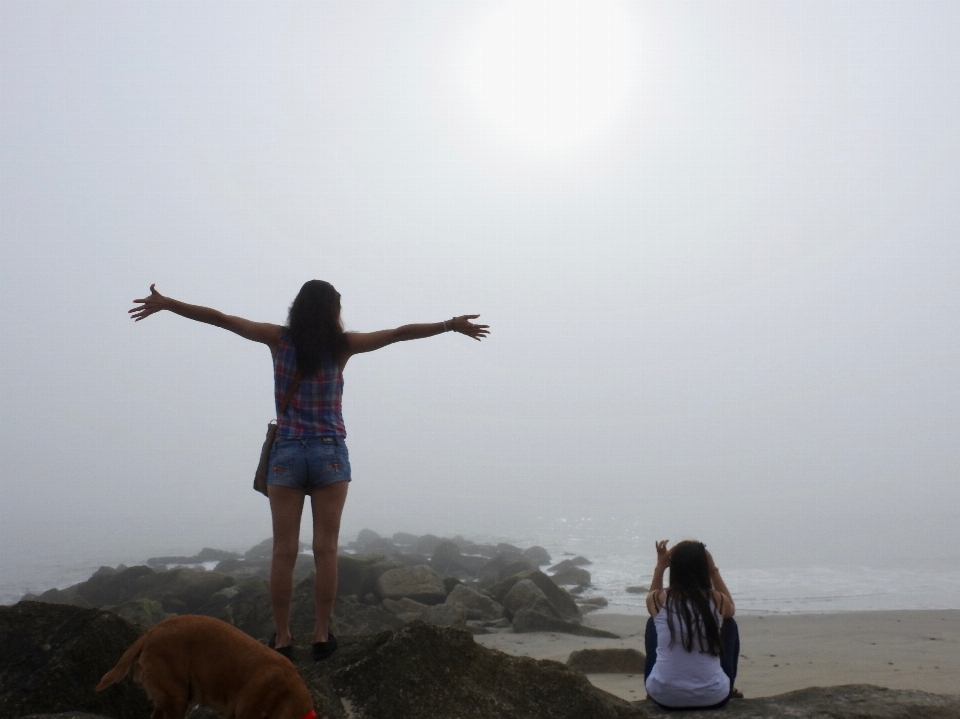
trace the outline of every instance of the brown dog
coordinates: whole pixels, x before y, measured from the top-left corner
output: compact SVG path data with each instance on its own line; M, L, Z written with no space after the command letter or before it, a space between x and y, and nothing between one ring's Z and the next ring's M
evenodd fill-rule
M290 661L227 623L205 616L184 615L166 619L144 634L127 649L114 668L105 674L95 690L101 691L119 681L133 668L133 681L142 687L155 707L150 719L183 719L187 709L193 702L210 707L230 719L314 719L312 699L300 675Z

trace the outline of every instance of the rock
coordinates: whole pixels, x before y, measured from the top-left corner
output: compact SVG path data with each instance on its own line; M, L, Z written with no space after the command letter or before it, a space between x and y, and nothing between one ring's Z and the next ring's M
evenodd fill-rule
M560 663L507 655L478 645L468 632L415 622L395 633L378 637L366 647L345 647L336 663L320 669L331 672L329 680L338 694L349 702L352 716L362 716L368 719L529 719L548 717L554 719L624 719L645 717L644 710L630 707L626 702L593 687L582 674L569 670ZM308 685L318 683L310 677Z
M539 570L533 570L513 576L495 585L489 589L492 596L502 603L505 596L515 583L523 579L530 579L538 586L562 618L576 620L580 619L580 612L572 596L563 589L555 584L552 579Z
M338 597L331 619L331 629L339 636L376 634L401 628L406 623L402 619L391 614L378 606L369 606L363 605L351 597ZM313 626L314 618L311 610L308 620L301 624L303 630L295 629L295 636L302 636L309 637Z
M403 564L395 558L383 555L338 555L338 596L352 595L363 596L376 590L376 583L379 576L390 570L401 568Z
M535 545L523 551L523 556L538 567L551 563L551 557L545 548Z
M378 554L393 555L400 552L400 548L392 540L385 538L380 538L363 545L362 550L365 554Z
M430 561L430 566L438 572L446 574L462 570L462 566L460 562L462 555L458 545L449 541L441 541L436 547L433 552Z
M577 568L583 566L591 565L593 563L584 557L580 556L571 559L565 559L549 568L548 571L553 572L564 571L564 570Z
M438 546L443 540L431 534L428 534L418 538L410 547L410 550L415 553L431 556Z
M271 559L272 555L273 540L272 537L264 540L245 552L244 558L248 560L253 559Z
M94 693L93 688L140 633L136 627L112 612L39 602L21 602L14 606L0 606L0 718L7 719L33 714L70 711L87 712L122 719L142 719L151 713L151 706L142 690L129 682L124 682L109 693Z
M268 579L269 577L271 559L227 559L218 563L214 569L214 571L231 576L238 580L255 578Z
M393 535L392 539L395 544L402 546L410 546L416 542L418 538L417 536L409 533L402 532L398 532Z
M378 595L385 599L398 599L407 597L428 605L442 604L446 598L446 592L443 582L443 578L427 565L419 566L393 569L383 573L377 578L376 587Z
M523 550L516 546L506 543L499 543L496 547L497 552L501 554L510 555L523 555Z
M515 633L542 632L552 632L565 633L583 636L610 638L619 638L618 635L602 630L584 626L576 622L565 620L550 614L528 609L520 609L513 615L512 624Z
M566 663L569 668L586 673L623 673L643 675L645 667L645 655L634 648L609 648L607 649L585 649L572 652Z
M582 611L587 605L592 605L598 608L608 607L608 601L605 597L599 596L595 597L579 598L575 600L579 605Z
M429 607L422 613L419 618L426 623L438 626L466 628L467 610L462 604L456 603L449 604L445 603Z
M447 576L443 578L444 588L448 596L453 591L455 587L464 584L461 580L455 577Z
M774 696L754 699L731 700L721 712L723 716L733 719L849 719L956 719L960 714L960 697L936 695L918 691L894 690L868 685L845 685L839 686L809 688ZM676 717L676 712L662 709L650 701L635 702L633 706L642 706L651 717ZM717 719L717 710L686 710L682 712L684 719Z
M465 607L467 620L479 620L492 621L502 618L504 611L503 606L491 598L460 584L449 593L446 599L446 603L458 603Z
M577 567L570 567L555 573L552 577L553 581L559 585L590 586L591 582L591 576L588 570Z
M138 625L145 630L151 628L167 617L159 601L143 598L138 598L110 608L109 609L133 624Z
M513 617L521 610L527 610L535 613L542 614L560 619L560 615L550 603L546 596L534 582L529 579L523 579L515 584L503 599L503 608L508 617Z
M649 592L649 588L646 586L629 586L624 590L628 593L637 594L646 594Z
M357 538L354 543L359 550L363 550L368 545L383 538L375 531L365 528L358 533Z
M426 605L408 598L402 598L398 600L384 599L381 605L384 610L395 616L414 614L418 616L429 607Z
M479 572L478 577L481 586L488 587L496 584L514 575L535 569L531 563L521 555L509 556L501 553L486 563Z

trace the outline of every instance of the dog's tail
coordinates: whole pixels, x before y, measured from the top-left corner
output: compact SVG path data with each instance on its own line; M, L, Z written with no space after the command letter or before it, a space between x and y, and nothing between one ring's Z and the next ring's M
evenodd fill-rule
M123 654L115 666L104 675L99 683L95 688L95 691L99 692L111 686L125 677L141 653L147 635L145 634L136 640Z

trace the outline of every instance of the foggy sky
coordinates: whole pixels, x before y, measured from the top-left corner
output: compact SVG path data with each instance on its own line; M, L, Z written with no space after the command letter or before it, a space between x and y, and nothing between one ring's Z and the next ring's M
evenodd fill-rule
M0 455L0 545L4 554L90 550L110 559L220 546L242 548L269 535L268 505L250 486L266 423L273 415L270 352L226 332L162 313L134 326L125 312L148 288L259 321L282 322L301 283L319 277L338 287L347 328L366 331L478 312L493 331L483 344L448 334L352 358L345 373L344 413L354 475L343 530L521 534L534 521L589 516L606 523L640 520L645 538L702 536L737 563L847 561L874 564L960 556L960 369L958 199L960 172L960 11L956 3L649 3L543 7L552 19L608 10L626 19L623 87L599 128L578 136L588 108L572 103L516 132L499 125L492 98L468 87L470 72L493 72L495 37L480 56L469 53L501 7L485 3L24 3L0 2ZM559 146L533 147L557 127L574 139Z

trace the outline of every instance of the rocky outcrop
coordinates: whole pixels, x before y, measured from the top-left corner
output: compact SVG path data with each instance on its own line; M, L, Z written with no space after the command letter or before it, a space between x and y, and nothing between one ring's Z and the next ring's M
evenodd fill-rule
M562 618L550 603L545 594L529 579L523 579L515 584L506 595L503 600L503 607L506 614L512 618L521 610L525 610L529 612L542 614L558 619Z
M585 649L572 652L566 663L569 668L586 673L622 673L643 675L645 667L645 655L634 648L609 648L607 649Z
M218 562L226 560L238 559L242 556L238 553L210 548L204 548L195 555L189 557L185 556L168 556L156 557L148 559L146 564L153 567L170 565L197 564L208 562ZM271 544L272 549L272 539Z
M579 620L581 615L576 603L570 594L555 584L551 578L538 570L533 570L520 573L512 576L489 588L490 594L498 601L503 603L505 596L517 582L528 579L534 583L545 595L560 617L571 620Z
M338 560L338 595L343 596L355 595L359 597L363 597L376 591L376 583L379 576L385 572L395 569L403 568L404 564L396 558L384 555L339 555Z
M559 585L569 585L585 587L589 587L591 583L591 576L589 571L578 567L568 567L552 575L553 581Z
M504 607L490 597L473 590L461 584L453 588L446 598L446 603L459 603L466 609L466 616L468 620L496 621L504 615Z
M376 581L377 594L384 599L394 599L409 598L424 604L431 605L443 603L446 598L446 591L442 576L428 566L421 565L412 567L404 567L387 571L380 575Z
M338 657L338 664L320 668L330 673L307 681L311 688L326 679L353 710L351 715L377 719L534 719L540 717L559 719L624 719L646 717L644 711L593 687L584 676L558 663L511 656L479 646L468 632L431 626L416 622L393 634L378 636L364 645L349 647Z
M489 587L497 584L514 575L535 569L531 562L519 554L508 554L500 553L484 565L477 576L481 587Z
M733 719L955 719L960 716L960 697L943 696L916 691L892 690L870 685L846 685L830 687L814 687L770 697L730 701L722 711L723 717ZM653 717L676 717L678 712L665 710L648 701L635 702L633 706L641 706ZM684 719L717 719L717 710L689 710L682 712Z
M11 719L25 715L73 710L105 715L119 719L142 719L150 714L151 707L142 690L126 682L109 695L92 691L104 673L113 667L124 651L141 634L137 628L117 615L107 611L46 603L23 601L13 607L0 606L0 719Z

